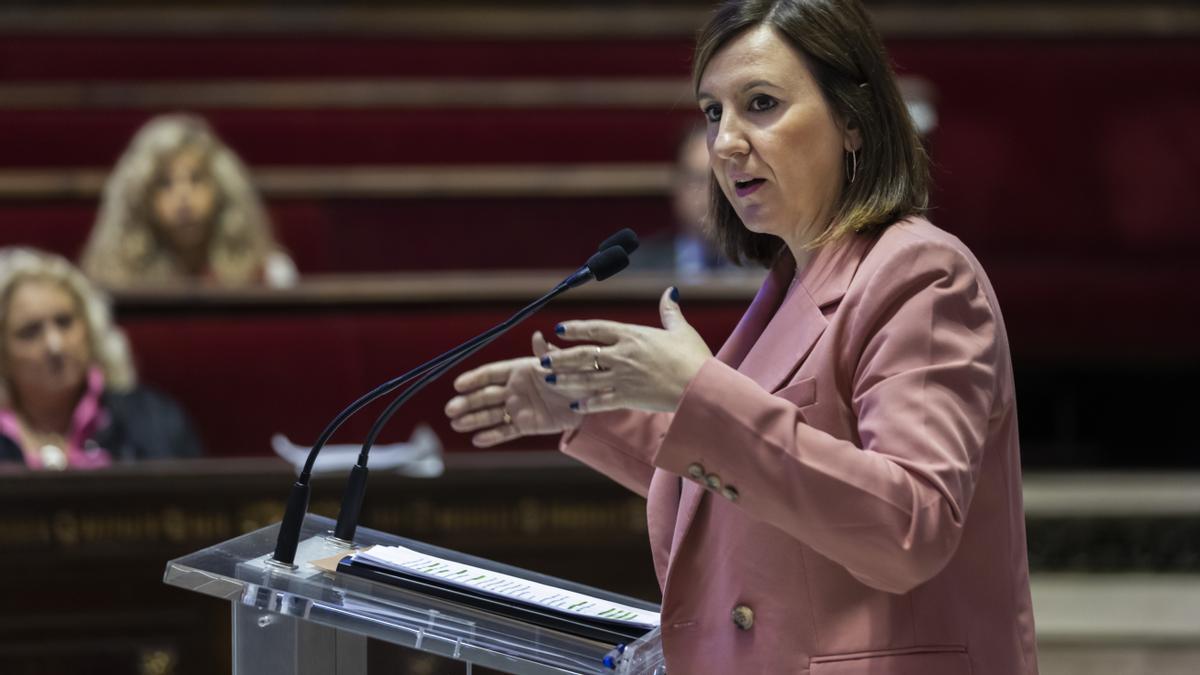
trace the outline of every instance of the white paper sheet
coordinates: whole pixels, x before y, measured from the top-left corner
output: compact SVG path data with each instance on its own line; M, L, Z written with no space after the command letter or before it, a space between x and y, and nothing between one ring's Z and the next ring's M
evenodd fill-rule
M375 546L355 555L355 560L363 560L379 567L421 574L467 588L488 593L502 598L517 599L563 612L577 614L582 617L603 619L645 627L659 626L660 614L653 612L556 587L424 554L402 546Z
M393 470L401 474L416 477L437 477L443 473L442 444L432 429L424 425L418 425L407 443L380 444L372 447L369 468L376 471ZM313 467L313 474L346 473L356 462L362 446L345 444L327 444L319 453ZM275 453L293 465L298 473L306 461L310 448L294 444L282 434L275 434L272 438L272 447Z

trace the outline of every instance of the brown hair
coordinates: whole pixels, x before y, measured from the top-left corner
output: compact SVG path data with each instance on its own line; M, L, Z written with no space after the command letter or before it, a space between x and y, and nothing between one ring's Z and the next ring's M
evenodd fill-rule
M887 54L859 0L730 0L721 5L699 35L694 58L693 85L698 92L700 79L712 57L734 38L755 27L768 24L802 54L832 112L850 128L858 128L862 138L854 181L845 183L830 226L808 245L814 249L850 234L875 232L902 218L925 211L928 200L928 161L918 134L897 87ZM711 184L711 226L714 238L736 264L746 260L766 266L771 265L783 247L782 240L772 235L755 233L745 227L713 177Z

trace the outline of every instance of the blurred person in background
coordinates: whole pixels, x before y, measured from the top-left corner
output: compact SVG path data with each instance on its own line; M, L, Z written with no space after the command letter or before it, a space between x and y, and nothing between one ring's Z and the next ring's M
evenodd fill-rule
M220 286L266 285L277 288L294 284L298 276L295 266L276 241L268 217L245 166L201 118L184 114L157 116L140 129L120 159L105 186L98 218L83 252L82 267L95 281L114 287L161 284L192 280Z
M687 280L702 278L716 271L733 271L738 269L727 260L713 244L706 230L706 225L711 174L706 139L706 131L703 125L692 125L687 128L678 145L671 178L670 195L675 228L644 238L637 255L631 258L631 269L643 271L669 271Z
M678 229L674 242L674 260L676 274L685 277L702 276L710 272L724 268L731 268L727 260L712 243L706 231L706 223L708 219L709 188L712 175L708 154L706 129L702 124L691 127L678 149L672 185L672 203Z
M662 590L661 641L670 673L807 673L823 675L1036 675L1038 668L1026 545L1015 391L1008 340L995 293L980 263L960 240L926 221L929 164L883 46L858 0L730 0L719 8L698 38L693 75L697 104L707 121L712 229L732 260L746 259L770 270L753 303L716 356L685 318L675 288L660 297L661 328L595 320L565 321L554 329L560 338L582 346L554 347L535 332L532 356L483 365L458 377L445 413L481 447L535 434L561 433L560 449L647 498L647 527L655 570Z
M113 324L106 300L77 268L62 257L25 248L0 249L0 463L19 463L31 469L96 469L116 462L160 458L200 456L202 448L187 416L176 404L158 392L138 386L125 335Z

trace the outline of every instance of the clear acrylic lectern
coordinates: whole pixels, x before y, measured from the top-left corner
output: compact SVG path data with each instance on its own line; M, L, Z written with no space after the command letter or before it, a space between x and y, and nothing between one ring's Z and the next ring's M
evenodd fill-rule
M294 569L287 569L268 563L275 546L278 524L221 543L168 562L164 577L165 583L232 602L233 675L366 675L368 638L465 662L468 673L472 663L509 673L665 673L657 628L627 647L613 669L604 665L604 656L613 654L614 643L585 638L394 586L349 575L324 572L308 563L349 551L331 538L333 520L309 514L305 519ZM398 545L558 586L657 612L656 605L377 531L359 527L355 545Z

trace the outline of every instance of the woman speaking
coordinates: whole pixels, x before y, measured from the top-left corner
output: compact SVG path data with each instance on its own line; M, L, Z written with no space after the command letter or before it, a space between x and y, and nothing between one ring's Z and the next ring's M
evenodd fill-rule
M674 288L660 298L662 329L594 320L567 321L555 328L560 340L586 344L558 348L535 333L532 357L493 363L462 374L446 410L456 428L484 447L532 434L563 433L561 449L646 497L651 550L663 595L661 632L671 673L807 673L814 675L1034 675L1037 667L1023 518L1016 410L1008 342L995 294L979 263L960 241L926 221L927 161L898 91L882 44L857 0L745 0L723 4L700 35L694 62L695 95L706 124L712 175L711 228L731 259L767 266L771 272L739 324L715 357L685 319Z

